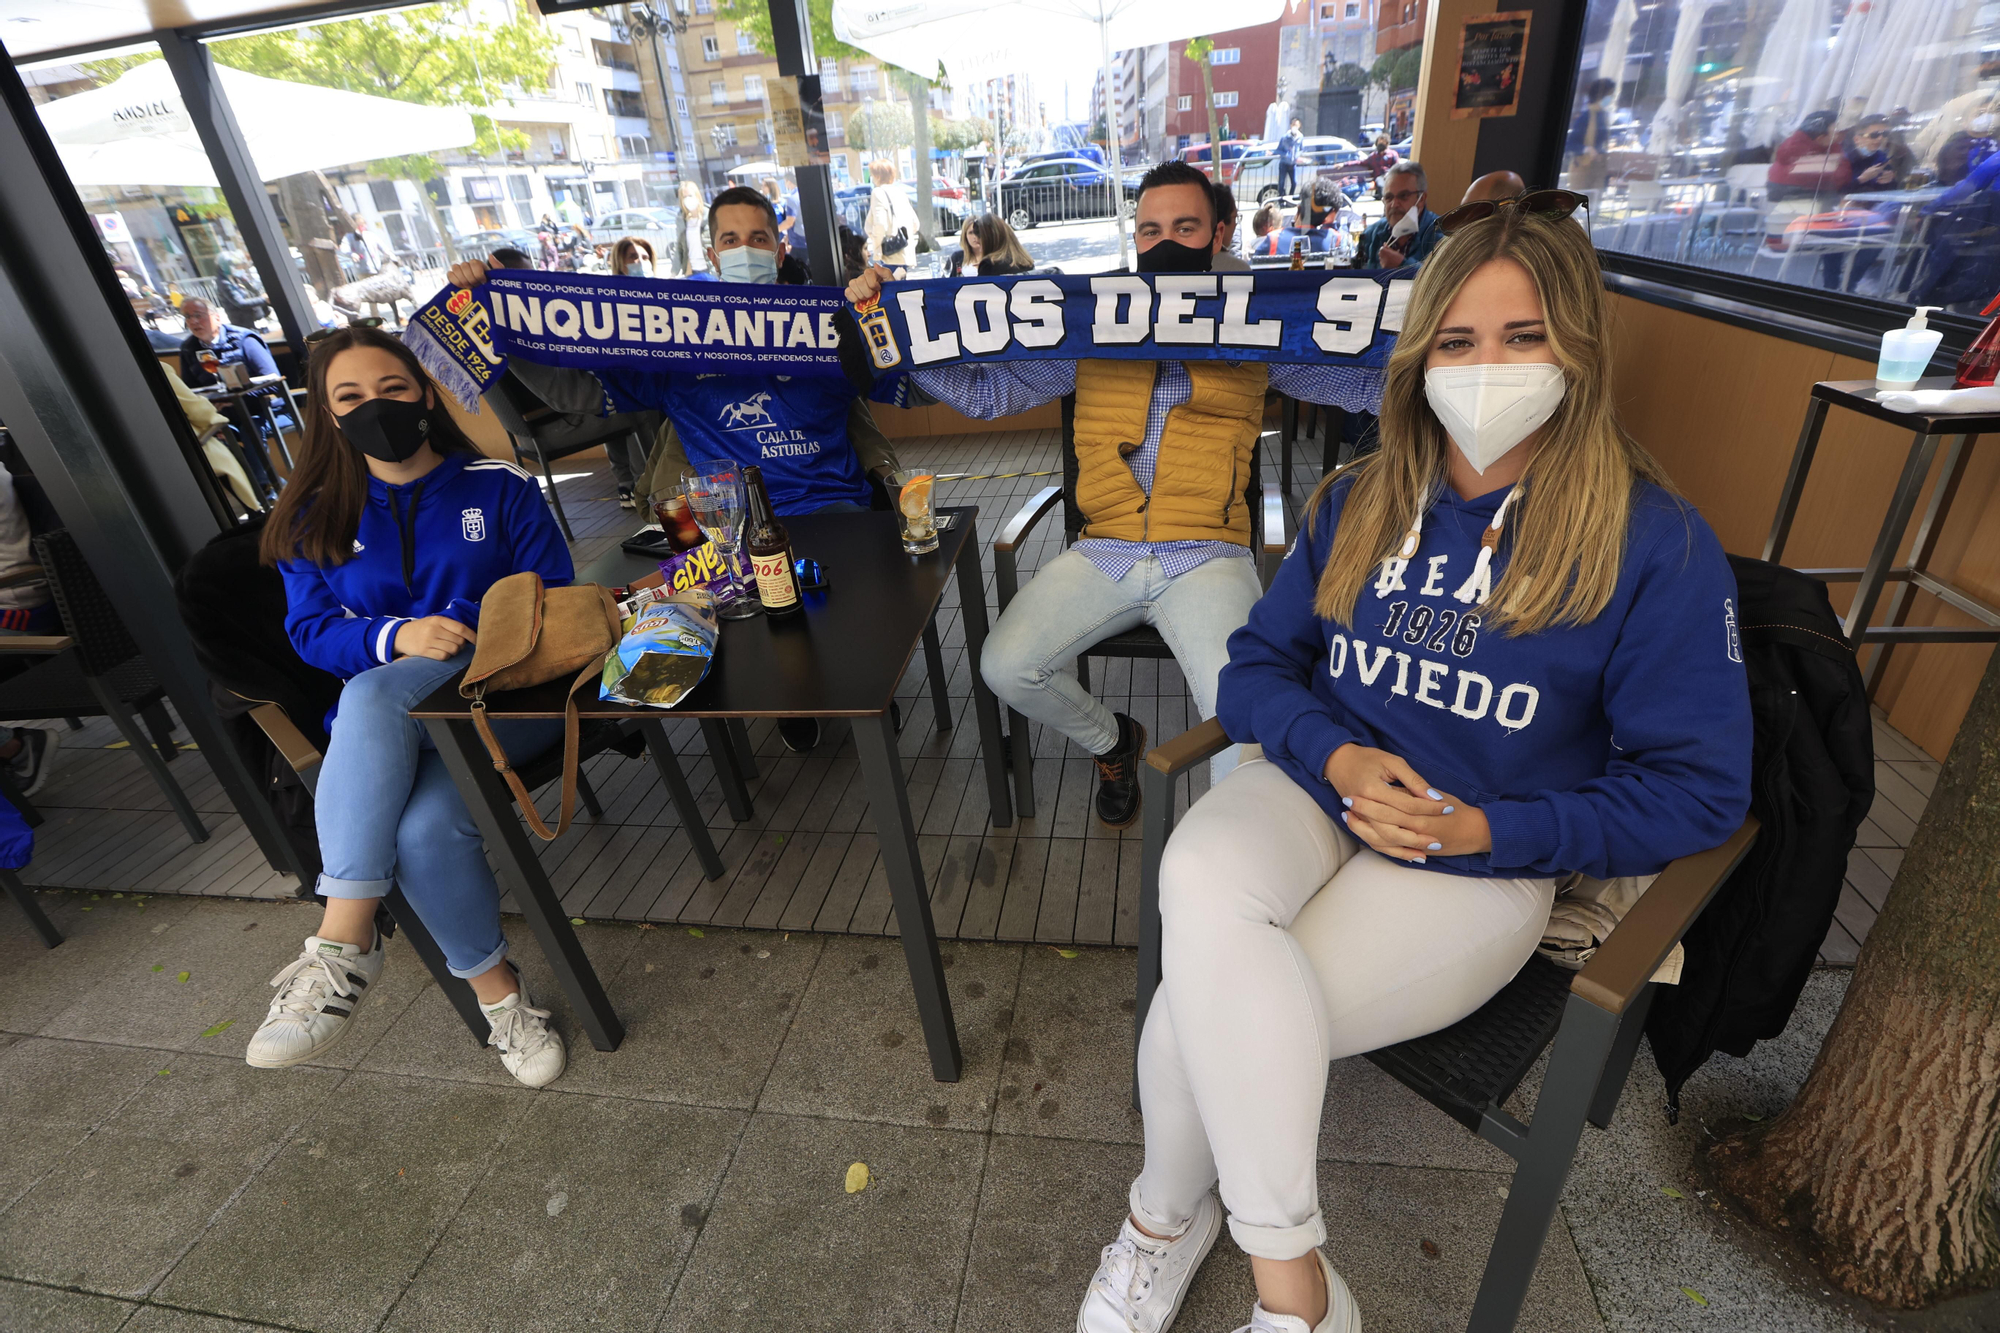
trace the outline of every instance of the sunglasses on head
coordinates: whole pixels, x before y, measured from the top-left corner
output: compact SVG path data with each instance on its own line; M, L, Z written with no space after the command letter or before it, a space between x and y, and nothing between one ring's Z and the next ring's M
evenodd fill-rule
M1580 207L1588 207L1588 196L1568 190L1550 189L1534 191L1514 199L1476 201L1462 206L1442 216L1437 223L1439 233L1447 236L1464 227L1497 215L1502 208L1513 207L1538 216L1550 218L1568 217Z

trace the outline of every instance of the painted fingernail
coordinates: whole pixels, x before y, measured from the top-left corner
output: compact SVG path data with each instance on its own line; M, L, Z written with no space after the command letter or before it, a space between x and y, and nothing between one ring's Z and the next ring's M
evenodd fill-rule
M1427 858L1422 855L1418 855L1411 858L1412 863L1425 863Z
M1426 793L1429 798L1433 800L1439 800L1443 799L1441 794L1433 789L1427 789Z
M1351 808L1353 802L1352 798L1342 797L1343 806Z
M1428 845L1427 850L1432 851L1441 851L1443 845L1439 842L1433 842Z
M1342 812L1341 818L1344 824L1348 822L1350 817L1346 812Z
M1441 813L1445 815L1449 815L1455 813L1455 807L1447 805L1443 809Z

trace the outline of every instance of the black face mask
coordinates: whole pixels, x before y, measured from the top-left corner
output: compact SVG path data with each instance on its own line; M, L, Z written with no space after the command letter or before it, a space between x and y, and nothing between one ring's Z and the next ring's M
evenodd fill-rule
M1198 248L1163 238L1137 256L1137 271L1141 273L1195 273L1211 271L1213 251L1206 247Z
M428 441L429 417L435 410L423 402L378 397L364 402L345 414L335 418L337 425L349 443L366 455L388 463L400 463L414 456Z

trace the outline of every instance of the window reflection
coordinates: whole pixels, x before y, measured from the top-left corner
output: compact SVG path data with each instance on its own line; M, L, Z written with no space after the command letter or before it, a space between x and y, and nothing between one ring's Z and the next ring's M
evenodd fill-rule
M1592 226L1599 248L1718 269L1779 283L1971 312L2000 288L2000 0L1682 0L1678 3L1591 0L1565 152L1564 184L1592 196Z

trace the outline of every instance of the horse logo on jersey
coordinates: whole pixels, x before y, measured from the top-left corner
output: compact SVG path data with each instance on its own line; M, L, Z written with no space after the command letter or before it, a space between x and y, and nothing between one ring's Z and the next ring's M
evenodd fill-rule
M773 426L777 424L766 406L772 399L770 392L760 392L742 401L725 405L720 415L725 429L736 430Z
M465 540L473 542L483 541L486 535L486 529L483 510L479 508L469 508L462 511L462 533Z

